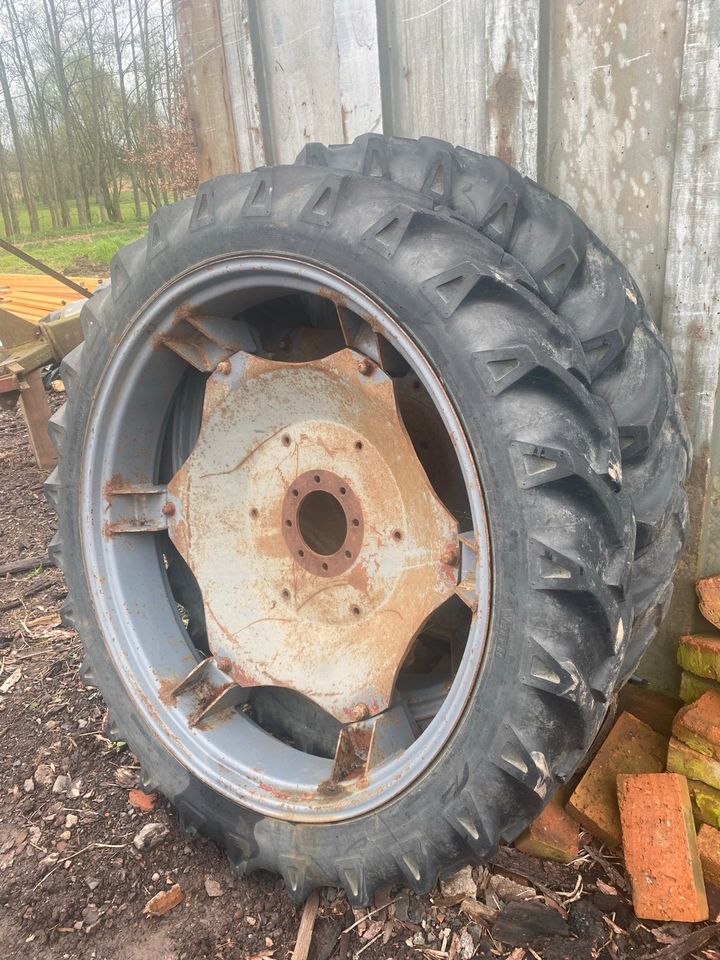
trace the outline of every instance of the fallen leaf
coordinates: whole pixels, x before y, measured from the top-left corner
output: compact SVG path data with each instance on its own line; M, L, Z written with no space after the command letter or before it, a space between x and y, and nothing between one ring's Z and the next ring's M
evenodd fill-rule
M138 772L131 767L121 766L115 772L115 781L120 786L129 789L136 787L138 783Z
M598 878L595 882L597 889L601 892L607 895L618 895L618 892L616 888L602 880L603 879Z
M22 675L22 668L19 667L10 674L0 686L0 694L7 694L20 679Z
M159 892L147 902L144 909L147 914L158 917L163 915L180 904L185 899L184 894L179 884L175 884L168 890Z
M154 822L144 826L133 839L133 845L140 851L144 851L152 849L160 843L167 835L170 830L162 824Z

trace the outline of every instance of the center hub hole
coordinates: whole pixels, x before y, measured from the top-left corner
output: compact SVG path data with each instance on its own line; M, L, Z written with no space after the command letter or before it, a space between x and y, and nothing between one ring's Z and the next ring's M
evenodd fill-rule
M297 520L300 533L308 546L316 553L325 556L333 555L342 547L347 535L347 522L344 510L339 501L333 494L323 490L316 490L308 493L303 499L299 508Z

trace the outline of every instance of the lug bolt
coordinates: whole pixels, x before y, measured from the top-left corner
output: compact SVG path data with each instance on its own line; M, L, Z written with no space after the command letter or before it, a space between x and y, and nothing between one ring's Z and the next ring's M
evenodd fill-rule
M164 516L170 517L175 515L176 511L175 505L172 502L168 501L162 506L162 512Z
M366 703L360 703L356 704L352 711L352 715L353 721L360 721L366 719L369 715L370 711Z
M365 358L360 361L358 365L358 369L361 375L365 376L369 376L373 373L374 369L374 364L369 359Z
M232 668L232 662L229 657L223 656L217 660L217 665L218 669L225 673L229 673Z
M448 546L440 558L442 563L452 567L457 566L459 561L459 554L457 548Z
M221 374L226 375L230 374L232 366L229 360L223 360L218 363L216 368L216 372Z

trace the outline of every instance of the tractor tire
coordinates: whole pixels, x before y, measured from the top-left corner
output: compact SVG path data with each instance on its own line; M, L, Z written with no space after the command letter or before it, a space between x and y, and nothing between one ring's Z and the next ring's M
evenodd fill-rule
M216 178L200 187L197 197L162 209L151 218L148 235L113 258L110 285L89 298L81 315L86 341L62 361L68 402L50 420L60 460L45 487L59 518L52 551L69 584L62 620L79 632L85 649L81 677L102 692L114 731L141 761L144 789L160 790L175 806L186 833L203 832L224 847L239 874L265 869L280 873L297 901L322 884L343 887L354 906L368 904L379 886L398 881L421 893L433 888L439 873L491 855L501 840L513 841L579 766L596 736L626 664L634 601L628 592L636 543L631 499L620 477L621 438L603 390L588 388L595 360L586 335L565 309L550 310L543 281L498 243L394 182L299 164ZM413 659L413 675L447 678L430 718L401 704L413 736L347 777L328 748L354 724L319 722L305 694L279 686L238 708L223 698L242 687L214 682L225 667L213 660L198 621L203 594L179 556L192 538L207 536L207 524L179 530L184 503L170 492L198 435L199 412L179 421L178 410L193 410L188 377L221 403L227 383L252 364L293 377L362 353L360 337L348 339L348 329L380 343L381 363L360 359L358 384L424 386L444 423L468 505L453 509L461 534L461 559L451 551L428 569L454 592L434 632L420 634L428 665ZM639 296L627 285L627 323L606 339L615 353L602 382L622 384L639 415L620 422L636 429L636 446L626 470L632 477L657 461L661 433L671 450L673 504L685 502L675 487L686 457L677 447L669 362L643 317ZM633 382L644 361L663 414L644 419ZM249 502L239 484L235 502L227 503L231 536L248 525ZM594 246L582 269L600 261L597 284L610 283L609 256ZM237 420L255 425L276 408L259 402ZM289 362L298 328L304 343L328 343ZM411 598L394 613L397 634L421 598ZM680 507L657 506L657 525L665 529ZM232 437L229 427L212 448L219 464ZM441 488L454 469L448 454L436 474ZM446 624L462 624L464 646L455 647ZM275 564L259 546L250 567ZM398 434L389 459L412 433L409 425ZM329 664L341 655L335 643L324 654ZM650 552L658 549L659 538L646 529ZM367 516L386 507L367 499ZM641 331L623 351L635 322ZM370 643L360 622L356 638Z
M310 142L295 161L385 179L418 193L434 208L447 209L500 246L526 267L536 283L539 298L578 333L586 356L592 392L606 400L618 423L622 454L622 483L632 500L637 522L637 536L630 594L636 612L622 672L625 680L632 674L665 615L672 595L672 580L688 531L688 507L683 484L690 474L691 448L677 396L677 381L673 362L644 306L642 295L627 270L565 203L504 162L433 138L408 139L366 134L349 144L327 146Z

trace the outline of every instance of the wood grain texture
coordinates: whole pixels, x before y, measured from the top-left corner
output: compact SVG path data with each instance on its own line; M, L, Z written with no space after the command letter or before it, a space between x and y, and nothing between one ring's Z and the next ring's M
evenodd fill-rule
M228 2L219 1L218 7L227 78L227 97L234 124L239 171L251 170L266 163L266 158L255 64L251 39L249 0L235 0Z
M539 174L542 184L565 199L628 267L642 289L652 317L659 323L662 305L663 285L683 41L685 1L681 0L635 0L623 3L607 0L579 4L574 0L559 0L549 4L547 101L544 105L546 135L543 139Z
M486 107L486 127L485 140L486 152L499 156L533 179L537 178L538 119L538 91L540 0L503 0L486 3L485 28L487 60L485 69Z
M662 329L672 348L678 372L680 397L694 449L693 470L688 488L691 520L690 538L679 567L672 607L650 656L642 662L643 673L655 680L662 649L672 653L679 635L702 623L696 608L695 581L702 576L717 573L720 566L718 547L720 532L720 418L717 413L720 366L720 296L717 278L717 265L720 261L720 192L717 185L720 178L720 6L713 0L689 0L688 5L673 182Z
M381 129L381 116L376 21L373 4L367 0L298 0L291 5L282 0L264 0L258 6L259 44L262 59L268 111L267 122L274 163L291 163L307 141L347 142L368 129Z
M380 6L384 44L383 59L385 68L383 72L389 115L384 119L392 134L405 137L434 136L483 152L486 148L485 69L485 3L469 0L386 0Z
M175 0L174 9L189 111L198 152L200 181L221 174L235 171L240 168L233 112L231 108L224 47L219 12L215 0Z

